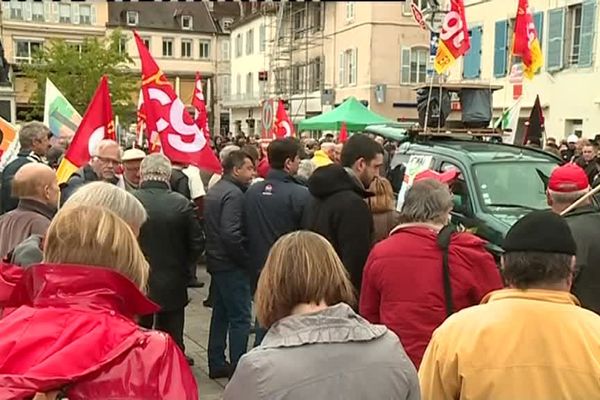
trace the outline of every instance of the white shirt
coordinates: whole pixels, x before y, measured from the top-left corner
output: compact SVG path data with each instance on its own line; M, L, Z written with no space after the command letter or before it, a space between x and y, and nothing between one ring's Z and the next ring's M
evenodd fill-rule
M188 184L191 197L192 200L202 197L206 195L205 189L200 175L200 170L196 167L191 165L186 168L182 169L182 171L188 178Z

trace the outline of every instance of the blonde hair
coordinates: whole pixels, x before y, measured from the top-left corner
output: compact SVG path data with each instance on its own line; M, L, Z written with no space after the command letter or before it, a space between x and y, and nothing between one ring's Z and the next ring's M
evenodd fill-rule
M268 327L282 318L288 316L296 305L303 303L317 303L324 302L328 305L334 305L341 302L353 305L355 301L354 289L348 277L347 272L331 244L324 238L316 233L305 231L296 231L283 236L275 243L271 249L259 279L255 299L257 317L261 326Z
M380 177L375 177L368 189L371 192L375 194L375 196L367 199L372 213L382 213L394 210L395 209L394 202L394 196L393 189L390 183L386 178Z
M48 263L71 264L77 264L102 267L116 271L128 278L141 290L145 289L149 274L149 266L130 227L114 213L105 208L83 205L79 205L61 209L56 215L49 227L45 240L44 253L44 262Z
M147 213L144 207L138 199L130 193L112 184L105 182L93 182L80 187L74 194L68 198L62 208L83 205L103 207L115 213L133 228L138 229L143 225L147 218Z

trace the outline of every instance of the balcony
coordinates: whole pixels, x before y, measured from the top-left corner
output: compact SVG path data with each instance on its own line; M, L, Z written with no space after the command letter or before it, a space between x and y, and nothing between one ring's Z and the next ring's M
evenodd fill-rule
M262 100L262 96L258 93L238 93L236 94L232 94L228 96L223 96L223 106L232 108L239 107L259 107Z

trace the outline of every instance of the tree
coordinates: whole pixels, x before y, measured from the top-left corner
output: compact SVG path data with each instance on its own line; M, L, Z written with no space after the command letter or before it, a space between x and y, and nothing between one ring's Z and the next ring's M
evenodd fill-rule
M125 40L120 30L115 30L109 37L100 39L94 38L86 38L81 45L67 42L61 39L51 41L50 45L42 48L33 55L33 62L22 66L25 76L35 81L37 85L31 99L33 106L32 114L40 115L43 111L46 77L51 80L81 115L83 115L103 74L108 75L114 113L124 122L133 122L135 107L132 97L139 83L128 67L133 61L125 51L120 51L120 43Z

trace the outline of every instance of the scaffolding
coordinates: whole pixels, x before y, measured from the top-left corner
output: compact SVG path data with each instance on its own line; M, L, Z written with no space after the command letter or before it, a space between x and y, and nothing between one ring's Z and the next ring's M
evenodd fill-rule
M264 92L265 100L274 98L287 100L289 105L288 112L293 121L307 117L308 100L319 99L319 106L317 112L321 111L321 96L324 80L324 35L325 3L309 1L302 2L282 1L277 4L276 17L271 19L269 29L271 33L265 57L268 57L268 77L267 88Z

